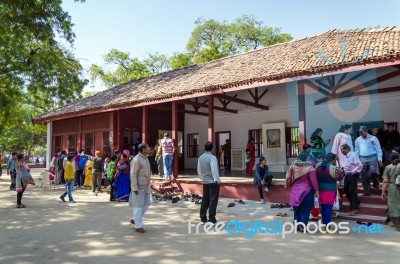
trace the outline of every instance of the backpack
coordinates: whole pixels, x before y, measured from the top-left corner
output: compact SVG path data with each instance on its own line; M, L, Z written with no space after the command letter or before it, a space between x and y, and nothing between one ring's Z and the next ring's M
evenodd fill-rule
M83 170L85 166L85 164L87 160L88 159L84 156L81 156L79 160L78 167L79 170Z

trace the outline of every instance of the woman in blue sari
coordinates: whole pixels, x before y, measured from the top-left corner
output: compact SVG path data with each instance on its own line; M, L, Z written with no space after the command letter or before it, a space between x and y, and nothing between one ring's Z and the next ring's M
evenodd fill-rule
M122 154L121 159L118 163L116 169L116 174L114 179L115 191L115 199L119 201L129 201L130 187L130 166L128 158L126 154Z

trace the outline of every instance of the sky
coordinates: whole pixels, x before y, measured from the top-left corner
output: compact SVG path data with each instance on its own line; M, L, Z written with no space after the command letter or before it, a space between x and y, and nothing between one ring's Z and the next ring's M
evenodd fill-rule
M244 14L253 15L267 26L281 28L281 32L291 34L294 39L298 39L319 34L334 29L350 29L381 26L400 26L400 0L382 0L378 1L366 0L341 0L329 1L305 0L301 1L291 0L197 0L88 0L84 4L73 0L63 0L63 7L71 16L76 36L73 48L74 53L86 70L93 64L104 65L102 57L112 49L128 52L134 57L142 59L150 53L158 52L169 55L176 51L184 51L187 42L194 27L194 21L200 17L230 22ZM94 90L105 89L100 84L96 83ZM88 86L85 90L93 90Z

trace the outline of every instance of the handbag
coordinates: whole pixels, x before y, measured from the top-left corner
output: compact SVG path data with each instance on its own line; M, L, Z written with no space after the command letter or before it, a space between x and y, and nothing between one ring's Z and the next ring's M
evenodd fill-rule
M333 205L332 210L337 211L339 211L341 208L341 201L338 189L337 192L335 200Z

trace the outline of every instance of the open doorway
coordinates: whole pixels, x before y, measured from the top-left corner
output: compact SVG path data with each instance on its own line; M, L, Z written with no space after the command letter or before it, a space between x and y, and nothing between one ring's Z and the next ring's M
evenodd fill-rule
M230 170L230 152L231 146L230 148L231 132L229 131L224 131L220 132L216 132L215 135L215 141L216 145L215 147L217 158L218 156L219 165L221 168L225 168L229 170ZM229 146L225 145L227 140L229 140Z

